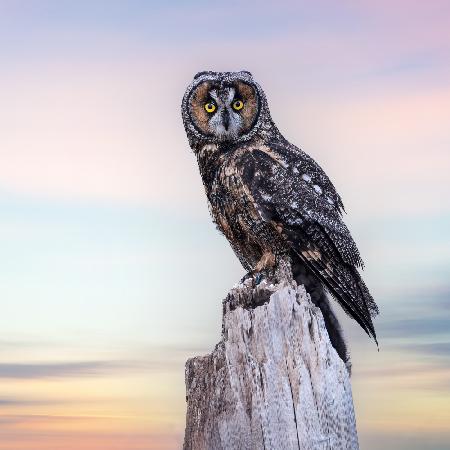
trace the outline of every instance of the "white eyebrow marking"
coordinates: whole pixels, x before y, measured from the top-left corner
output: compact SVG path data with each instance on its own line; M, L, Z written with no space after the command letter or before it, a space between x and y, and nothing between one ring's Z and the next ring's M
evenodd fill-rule
M232 86L229 90L228 95L227 102L229 105L233 99L235 94L235 90Z

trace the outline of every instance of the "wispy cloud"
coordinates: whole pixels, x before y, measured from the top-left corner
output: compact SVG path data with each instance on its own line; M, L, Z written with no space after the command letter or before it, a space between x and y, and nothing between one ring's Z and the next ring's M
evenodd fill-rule
M396 337L401 338L412 338L419 340L429 335L444 334L449 334L449 327L450 317L438 317L413 318L392 320L388 322L381 322L378 327L379 335L385 338L392 338Z
M425 356L431 356L438 357L442 359L446 360L450 369L450 340L447 342L439 342L425 343L405 345L401 347L406 351L412 351L418 353L420 353ZM447 323L447 331L448 329L448 321ZM449 388L450 390L450 383Z
M37 363L28 364L26 363L0 363L0 378L15 378L24 379L43 378L78 377L97 376L119 371L130 371L144 368L142 363L126 361L82 361L78 362Z
M429 368L436 367L450 367L450 311L448 307L450 303L449 289L446 285L433 291L408 293L397 299L382 318L377 328L381 340L385 340L386 345L390 351L402 353L407 352L416 355L422 363L427 364Z
M49 399L32 399L21 397L0 397L0 406L22 407L35 406L45 406L58 404L65 403L61 400Z

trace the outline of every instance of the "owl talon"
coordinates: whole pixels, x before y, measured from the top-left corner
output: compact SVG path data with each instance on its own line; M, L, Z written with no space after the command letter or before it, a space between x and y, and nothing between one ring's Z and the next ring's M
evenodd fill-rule
M240 283L241 284L247 284L249 279L250 280L253 281L254 277L254 273L253 272L249 272L241 278Z
M257 286L262 282L265 277L263 273L260 272L256 274L254 278L255 280L255 286Z
M241 284L247 285L249 284L254 286L255 287L259 285L266 277L264 273L260 272L253 271L249 271L245 276L241 278L240 283Z

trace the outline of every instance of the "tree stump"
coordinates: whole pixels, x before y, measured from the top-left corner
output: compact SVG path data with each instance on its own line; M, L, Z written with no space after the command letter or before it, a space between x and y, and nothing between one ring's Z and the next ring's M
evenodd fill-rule
M294 280L274 285L264 280L259 286L253 287L251 279L247 282L234 287L223 302L223 321L222 338L210 355L189 359L186 364L187 414L184 450L254 450L269 449L274 450L359 449L352 396L348 370L330 343L320 309L313 305L303 286L297 286Z

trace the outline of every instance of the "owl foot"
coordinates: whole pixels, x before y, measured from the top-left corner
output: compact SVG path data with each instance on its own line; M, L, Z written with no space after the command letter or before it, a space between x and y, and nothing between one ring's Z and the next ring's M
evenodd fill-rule
M245 275L241 278L239 283L241 284L245 284L247 285L250 281L252 285L253 284L254 276L254 272L252 271L249 272L245 274L247 275Z
M255 286L258 286L262 281L265 277L265 275L261 272L259 272L254 275Z
M264 279L268 278L267 274L263 271L259 271L254 270L249 272L240 280L240 284L244 284L248 285L249 284L253 287L255 287L259 285Z

